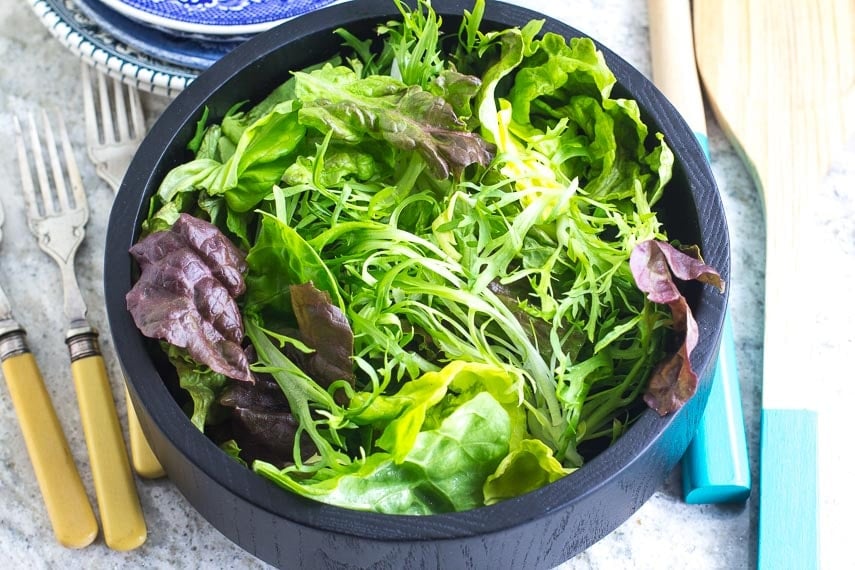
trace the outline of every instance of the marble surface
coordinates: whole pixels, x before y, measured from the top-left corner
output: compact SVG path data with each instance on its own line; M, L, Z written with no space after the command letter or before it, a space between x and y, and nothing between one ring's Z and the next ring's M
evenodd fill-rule
M0 282L12 300L17 318L28 330L30 344L41 368L90 496L94 498L81 426L67 362L58 274L53 262L39 251L26 226L14 149L12 116L40 106L59 109L66 118L91 205L87 237L77 257L78 276L93 322L105 332L101 339L116 395L120 394L119 373L102 306L103 239L112 198L111 190L98 178L85 153L79 61L47 33L24 0L0 1L0 195L7 214L0 251ZM846 541L852 509L851 482L855 473L845 452L848 445L836 445L834 435L850 430L851 404L855 396L848 359L853 352L855 306L848 294L855 276L855 138L834 155L834 165L825 179L818 181L810 207L808 235L813 244L811 288L796 306L814 316L805 357L811 359L820 414L820 459L822 568L838 568L850 559ZM126 554L108 550L100 536L91 546L78 551L64 549L55 542L4 383L0 390L0 552L5 567L267 568L213 529L166 479L136 481L150 532L146 544ZM680 498L679 470L675 470L650 500L617 530L560 568L568 569L661 568L753 568L756 552L757 488L744 506L686 505ZM738 157L714 121L708 121L713 168L722 193L732 235L733 253L731 304L753 478L756 482L762 363L764 230L760 197ZM566 21L605 43L648 76L650 69L646 0L577 0L573 2L518 1ZM150 122L169 101L149 96L144 100ZM116 400L123 425L126 418L123 397Z

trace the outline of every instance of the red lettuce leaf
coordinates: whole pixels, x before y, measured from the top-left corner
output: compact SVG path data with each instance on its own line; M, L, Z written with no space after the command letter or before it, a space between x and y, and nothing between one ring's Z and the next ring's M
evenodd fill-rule
M182 213L170 230L152 233L129 249L140 267L141 276L126 297L127 306L137 326L145 336L164 340L172 345L186 349L195 360L228 377L253 382L246 357L241 347L244 332L241 314L234 298L245 290L243 275L246 270L245 256L211 223Z
M465 121L456 115L454 106L443 98L416 86L410 86L389 76L372 76L361 79L356 73L341 67L325 67L308 73L296 72L296 94L303 102L299 115L300 123L326 133L332 131L334 137L354 144L367 137L385 141L395 149L418 152L435 178L442 180L453 174L458 177L468 165L475 163L487 166L493 159L496 148L477 134L469 131ZM472 85L466 86L464 76L443 77L454 84L445 84L446 91L459 106L472 93Z
M653 302L668 305L671 310L674 330L682 337L678 351L667 356L653 370L644 399L647 405L663 416L680 408L696 392L698 380L697 375L691 366L690 356L698 341L698 328L689 306L674 281L674 277L683 280L695 280L712 285L723 291L725 286L724 282L715 270L703 262L696 247L681 250L661 241L650 240L639 243L633 250L630 257L630 267L638 287Z
M291 413L289 404L281 389L271 376L266 374L258 374L254 385L242 382L230 384L220 395L219 404L230 410L230 422L231 436L239 443L241 450L240 457L250 464L255 460L263 460L281 467L293 462L296 438L300 432L298 419ZM303 432L300 438L300 453L303 460L308 460L317 450L309 437Z
M336 380L344 379L353 384L354 380L353 365L353 335L349 322L344 314L336 305L332 304L327 292L317 289L312 282L290 286L292 305L299 329L301 340L315 351L310 354L299 355L298 365L321 386L328 387Z

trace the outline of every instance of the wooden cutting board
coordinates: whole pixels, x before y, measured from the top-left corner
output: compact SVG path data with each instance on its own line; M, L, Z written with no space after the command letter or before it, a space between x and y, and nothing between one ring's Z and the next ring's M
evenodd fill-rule
M718 121L744 159L763 196L766 226L765 320L760 454L758 567L762 569L791 568L809 569L818 567L816 435L817 418L811 396L817 392L805 387L822 380L810 376L804 320L811 317L810 280L821 278L801 249L806 246L818 247L804 221L806 207L830 165L834 153L855 130L855 0L693 0L693 17L697 64L710 103Z

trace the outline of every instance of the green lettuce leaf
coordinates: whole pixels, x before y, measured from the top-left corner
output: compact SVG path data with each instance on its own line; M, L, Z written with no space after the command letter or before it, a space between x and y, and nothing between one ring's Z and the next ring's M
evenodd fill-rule
M474 163L486 166L492 159L490 148L481 137L468 131L465 123L456 115L452 106L443 99L417 86L410 86L389 76L370 76L362 79L350 68L328 66L310 73L296 72L296 94L304 104L299 112L300 123L326 134L331 131L334 139L357 143L367 137L384 141L399 151L416 151L421 155L436 178L443 179L452 174L459 176L464 168Z
M281 179L282 175L293 160L291 155L305 135L305 127L300 125L293 102L289 101L279 105L243 130L235 149L226 161L222 163L210 158L199 158L171 170L167 175L158 190L157 197L162 204L168 204L180 194L197 190L205 190L211 195L224 195L229 208L239 213L248 211L261 201Z
M290 286L312 282L314 286L330 295L332 302L343 311L344 305L337 282L315 249L292 228L271 214L263 214L258 235L246 258L248 268L246 277L247 289L245 300L245 311L261 314L277 315L281 318L289 319L293 316Z
M348 418L358 425L386 426L376 442L377 446L389 452L395 461L401 462L410 452L430 413L440 417L453 408L481 393L490 393L512 419L513 432L508 444L523 439L525 432L525 412L521 404L522 378L513 372L493 365L455 361L438 371L425 373L421 377L403 384L396 394L375 396L364 392L355 394L349 409L357 411Z
M616 79L605 63L602 53L598 51L592 41L582 38L571 38L568 45L563 36L549 32L536 42L537 49L520 67L509 96L513 111L513 117L516 122L523 125L528 124L532 113L532 106L536 100L545 100L545 106L552 108L560 107L568 95L586 95L593 96L601 100L608 98Z
M191 416L191 422L199 431L204 432L208 418L228 380L225 375L212 371L209 367L198 363L183 349L164 342L160 343L168 357L170 362L175 368L178 375L180 387L190 395L193 405L193 410Z
M541 441L536 439L526 439L519 442L515 448L504 458L495 472L488 477L483 488L485 505L489 505L533 491L557 480L572 472L575 469L565 469L554 456L551 449Z
M481 80L475 76L463 74L452 70L445 70L438 75L428 87L430 92L446 100L451 106L456 115L464 121L473 116L473 104L481 85Z
M348 508L398 514L426 514L467 510L484 504L483 484L507 454L511 425L505 409L488 392L482 392L454 409L437 428L418 433L412 448L399 463L392 456L382 452L354 461L352 465L340 471L323 470L308 480L303 480L263 462L254 462L253 469L278 484L303 496Z

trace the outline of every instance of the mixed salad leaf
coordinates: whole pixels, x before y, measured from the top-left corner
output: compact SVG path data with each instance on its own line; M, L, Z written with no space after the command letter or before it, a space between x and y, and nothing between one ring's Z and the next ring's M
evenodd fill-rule
M374 40L337 30L343 48L338 56L283 78L283 84L254 107L238 104L216 123L204 113L189 148L196 158L168 172L153 200L141 241L131 250L142 271L127 304L142 333L160 340L192 402L191 419L230 455L296 494L337 505L400 514L425 514L470 509L524 494L567 475L621 434L638 414L641 398L663 415L674 411L694 393L697 379L688 362L699 333L675 280L698 280L723 288L720 276L697 256L670 246L654 210L671 176L673 156L661 134L649 132L635 101L611 97L615 78L591 40L541 33L541 20L513 29L481 31L486 2L476 0L455 34L443 35L441 19L426 0L395 2L401 17L378 27ZM665 354L668 335L680 339L677 353Z

